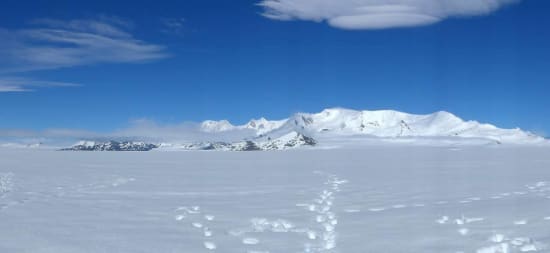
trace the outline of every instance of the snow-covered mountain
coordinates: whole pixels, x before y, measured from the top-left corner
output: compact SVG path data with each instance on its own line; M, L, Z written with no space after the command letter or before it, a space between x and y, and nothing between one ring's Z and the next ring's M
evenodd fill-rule
M114 141L101 142L89 141L82 141L69 148L62 150L67 151L149 151L158 147L157 145L149 143L141 142L126 141L122 142Z
M488 144L536 144L549 143L544 138L519 129L501 129L493 125L480 123L476 121L466 121L448 112L442 111L424 115L419 115L389 110L367 111L359 111L341 108L330 108L317 113L297 113L286 119L280 120L254 119L242 125L233 125L228 120L214 121L204 121L199 126L199 131L209 135L210 140L184 141L166 141L155 143L136 142L131 140L124 142L116 142L112 141L100 143L92 142L80 142L67 150L145 151L153 149L168 150L219 150L240 151L293 149L306 146L325 145L334 147L333 143L338 143L339 147L375 141L416 143L421 145L456 144L467 144L471 145ZM229 135L240 131L245 138L232 141L227 141Z
M257 138L230 143L226 142L200 142L181 144L163 143L158 145L159 149L170 150L212 150L235 151L248 151L271 150L281 150L292 149L307 146L314 146L318 143L312 138L293 131L287 134L274 139L270 138Z
M253 130L258 135L270 132L276 129L281 127L288 120L279 120L271 121L264 118L258 119L252 119L247 123L243 125L236 126L232 125L229 121L225 120L216 121L208 120L201 123L200 130L204 132L211 133L217 133L229 131L248 130Z
M81 141L68 148L60 149L63 151L150 151L154 149L169 150L206 150L241 151L279 150L292 149L307 146L313 146L317 144L315 140L302 134L295 132L291 132L276 139L267 138L263 140L257 138L253 140L245 140L234 142L225 142L221 141L207 142L173 143L150 143L139 141L107 141L103 142L89 141Z
M285 120L270 121L263 118L259 120L253 120L244 125L235 126L227 121L209 121L202 124L201 130L207 132L215 132L219 134L229 130L250 129L255 130L255 138L278 138L292 132L296 132L306 136L317 138L332 136L364 136L384 138L416 137L431 138L466 138L485 139L501 143L528 143L543 142L544 138L519 129L501 129L489 124L483 124L476 121L465 121L450 113L442 111L425 115L418 115L389 110L367 111L361 111L339 108L326 109L319 113L298 113Z

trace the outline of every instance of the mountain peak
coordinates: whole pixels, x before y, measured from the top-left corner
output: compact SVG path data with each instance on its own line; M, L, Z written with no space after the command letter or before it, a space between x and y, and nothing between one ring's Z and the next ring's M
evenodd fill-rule
M200 127L202 131L207 132L215 133L218 132L222 132L232 130L235 128L228 120L212 121L214 120L207 120L203 122L202 122Z
M230 130L246 129L255 131L256 136L268 136L272 138L278 138L292 132L296 132L319 137L326 135L353 136L368 136L384 138L409 137L436 138L444 137L463 138L481 138L503 142L526 142L538 141L543 138L517 129L500 129L490 124L482 124L476 121L465 121L448 111L439 111L429 114L411 114L394 110L354 110L341 107L331 107L316 113L296 113L286 120L271 121L265 118L253 119L243 126L234 126L227 121L204 121L201 127L203 131L219 133Z
M232 125L228 120L212 121L204 121L201 125L201 131L219 134L229 131L249 130L256 134L250 138L264 137L269 138L280 138L290 133L294 132L315 138L322 138L326 136L365 136L383 138L457 138L466 139L470 138L485 139L502 143L524 143L539 142L544 139L533 134L516 129L502 129L490 124L483 124L476 121L466 121L447 111L439 111L429 114L411 114L394 110L354 110L341 107L331 107L316 113L296 113L286 119L273 121L265 118L253 119L243 125Z

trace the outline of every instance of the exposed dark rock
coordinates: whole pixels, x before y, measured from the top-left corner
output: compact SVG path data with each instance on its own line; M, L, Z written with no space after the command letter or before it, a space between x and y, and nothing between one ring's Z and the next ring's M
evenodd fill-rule
M313 138L300 134L299 134L293 139L292 139L286 143L285 142L285 147L289 147L306 146L313 146L317 144L317 142Z
M233 145L233 146L232 150L237 151L257 151L262 150L255 142L251 141L246 141L243 146Z
M109 142L93 143L93 145L86 144L82 144L76 145L70 148L62 149L64 151L149 151L153 149L158 148L158 145L142 142L138 142L126 141L122 142L114 141L107 141Z

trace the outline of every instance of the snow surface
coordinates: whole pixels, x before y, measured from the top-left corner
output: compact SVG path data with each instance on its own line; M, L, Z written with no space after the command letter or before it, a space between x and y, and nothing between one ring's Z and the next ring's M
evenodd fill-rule
M341 253L390 252L468 252L485 253L508 252L550 252L550 149L541 147L442 147L383 146L328 150L295 150L280 152L149 152L139 153L117 152L64 152L11 149L0 150L0 252L66 253L99 252L149 253L154 252L248 252L252 253L327 252Z

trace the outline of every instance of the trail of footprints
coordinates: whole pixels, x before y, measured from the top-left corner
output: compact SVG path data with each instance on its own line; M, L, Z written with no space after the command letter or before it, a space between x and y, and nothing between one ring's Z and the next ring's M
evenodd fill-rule
M495 233L486 240L489 245L480 248L476 250L476 253L501 253L524 252L535 252L547 249L547 245L528 237L509 237L503 234ZM468 236L470 232L469 225L470 223L483 222L486 218L468 217L463 216L456 218L451 218L448 216L443 216L435 221L442 225L451 225L456 226L458 234L462 236ZM527 224L527 220L519 220L512 223L515 225L523 225Z
M184 222L192 227L199 233L203 239L203 245L206 250L214 251L218 249L217 243L213 240L214 234L210 227L213 223L215 219L215 215L205 214L203 215L200 206L193 206L189 207L183 206L175 209L175 220L179 222ZM230 232L231 235L236 236L241 236L247 232L263 232L268 230L280 232L288 231L289 229L295 227L291 223L283 220L270 221L266 219L255 218L251 220L252 226L255 229L248 231L234 232ZM243 237L240 242L244 245L256 245L260 243L260 240L254 237ZM268 253L268 251L258 251L250 250L246 253Z
M290 221L283 219L251 218L249 227L229 230L229 235L239 238L241 243L246 246L253 246L258 247L262 242L255 236L248 236L263 233L293 233L303 237L306 241L303 245L303 252L308 253L315 253L332 252L336 248L337 238L336 227L338 223L337 215L332 210L336 195L340 190L341 185L347 183L347 180L342 180L335 176L320 172L315 173L328 177L324 188L311 203L301 204L296 204L296 206L303 208L311 214L311 218L312 227L300 228ZM204 248L213 251L219 248L211 238L213 235L212 231L208 227L215 218L211 215L201 215L201 208L198 206L187 207L183 206L176 209L175 220L188 223L198 231L202 233ZM266 250L247 250L246 253L270 253Z
M368 208L367 211L376 213L377 212L387 211L391 210L407 208L416 208L432 206L454 204L467 204L474 203L478 201L495 200L500 200L513 197L532 196L536 196L547 199L550 199L550 182L536 182L538 183L526 185L526 190L517 191L500 193L487 197L468 197L463 199L455 200L441 200L430 203L417 203L406 205L408 204L396 204L388 206L381 206ZM346 209L345 212L350 213L362 211L358 209Z
M491 245L478 249L475 253L498 253L521 252L535 252L546 248L544 245L530 238L526 237L519 237L509 238L502 234L493 234L488 240L491 244Z
M529 237L509 237L499 233L496 233L488 237L487 242L489 245L480 248L476 250L476 253L500 253L523 252L535 252L546 249L547 246ZM447 216L444 216L436 220L437 223L444 225L453 225L457 227L457 232L462 236L468 236L470 231L468 227L470 223L481 222L485 220L484 218L465 217L464 214L460 217L453 219ZM462 250L456 253L463 253Z
M2 210L9 207L11 205L15 203L11 201L4 201L5 197L13 190L13 173L0 173L0 210Z
M0 196L3 196L9 192L13 189L13 173L0 173Z
M336 214L333 210L334 202L337 194L340 190L341 185L349 181L339 179L337 176L320 172L315 173L326 177L325 187L311 203L306 203L296 204L296 206L303 208L311 215L311 227L301 228L286 220L282 219L270 220L263 218L253 218L251 221L251 227L247 229L234 230L230 233L237 236L248 233L261 233L265 232L286 233L295 233L301 236L304 236L306 241L303 245L303 252L309 253L318 252L333 252L337 245L337 237L336 228L338 224L338 219ZM260 253L257 251L249 251L249 253Z
M348 182L347 180L340 180L337 176L318 172L316 173L327 176L328 179L325 183L326 187L312 203L304 205L307 209L310 212L315 216L315 221L321 229L315 230L310 229L306 231L308 239L314 241L318 241L317 244L306 243L304 246L304 252L329 252L336 247L336 227L338 223L337 216L332 209L335 199L337 193L340 192L340 186Z
M486 240L489 245L480 248L476 250L476 253L500 253L523 252L535 252L548 249L547 245L528 237L510 237L500 233L495 233ZM448 216L443 216L436 220L436 222L442 225L453 225L457 227L457 232L462 236L468 236L470 232L469 227L468 229L470 223L483 222L486 218L468 217L463 216L456 218L451 218ZM546 182L539 182L535 184L526 186L529 193L534 193L542 197L548 198L548 192L550 192L550 183ZM528 224L530 220L524 219L521 219L510 222L516 226L520 226ZM523 192L517 192L511 194L507 193L500 194L496 196L503 197L514 195L523 195L528 194ZM550 217L543 217L541 221L550 221Z
M244 236L249 234L269 232L282 233L295 233L304 237L307 241L303 246L304 252L331 252L336 248L337 238L336 228L338 224L337 215L333 212L333 207L336 196L340 189L341 185L348 182L336 176L320 172L315 173L326 177L325 187L311 203L299 204L295 205L303 208L312 215L312 228L299 228L289 221L282 219L251 218L249 228L232 230L229 234L238 237L243 245L258 245L262 242L255 237ZM550 182L538 182L526 186L526 190L520 191L500 193L485 198L479 197L471 197L456 201L441 200L430 204L418 203L410 205L397 204L386 207L375 207L367 210L371 212L380 212L392 209L400 209L418 207L425 207L431 205L444 205L452 203L466 204L484 200L497 200L517 196L533 195L543 198L550 199ZM510 237L497 233L487 239L488 246L478 249L476 253L483 253L534 252L547 249L547 246L528 237ZM200 206L193 206L189 207L178 207L175 211L175 220L183 222L188 221L190 225L199 232L204 239L203 244L205 249L213 251L217 249L217 245L212 239L214 234L210 227L214 221L215 216L207 214L202 215ZM107 181L74 187L57 187L54 192L42 193L36 192L28 194L39 196L59 197L69 192L84 192L103 188L116 187L135 181L136 179L116 176ZM14 173L0 173L0 210L29 201L30 197L20 200L10 200L6 197L14 190ZM470 232L469 225L476 222L483 222L485 218L475 217L455 217L443 216L434 221L439 224L456 226L457 235L468 236ZM519 226L527 225L530 221L526 219L520 219L510 222L514 225ZM247 253L268 253L270 251L248 250ZM345 212L349 213L362 212L358 209L346 209ZM541 220L550 222L550 216L541 218Z
M104 189L110 188L114 188L122 186L130 183L136 181L136 179L132 177L125 177L114 175L111 178L97 182L87 184L83 185L77 185L76 187L68 188L59 187L58 190L66 192L86 192Z
M311 214L311 227L302 228L298 227L291 222L283 219L250 218L250 226L246 228L235 229L228 231L231 236L238 237L243 245L251 245L258 246L262 242L256 237L247 235L270 232L275 233L293 233L305 237L306 241L303 245L303 253L313 253L334 252L337 245L337 235L336 230L338 223L338 217L333 209L334 202L341 186L348 181L337 178L337 176L320 172L314 172L327 178L324 189L309 203L301 203L295 205L302 208ZM545 198L550 198L550 182L539 182L526 186L527 190L523 191L500 193L487 198L477 197L471 197L453 202L444 200L438 201L431 204L418 203L410 205L396 204L389 207L378 207L367 209L371 212L380 212L392 209L400 209L416 207L425 207L431 205L444 205L452 203L468 204L472 202L492 199L496 200L514 196L520 196L532 194ZM490 236L487 240L487 246L479 248L475 253L536 252L547 248L543 244L528 237L510 237L497 233ZM214 219L213 215L201 215L201 209L197 206L176 208L175 220L180 221L188 221L191 226L201 233L204 239L203 244L205 249L213 251L217 249L217 245L212 239L213 233L209 228ZM458 236L470 236L470 224L485 221L483 217L467 217L463 215L459 217L442 216L434 221L440 225L455 226ZM519 226L528 224L529 220L523 219L512 221L513 225ZM259 250L248 250L247 253L269 253L269 251ZM346 209L345 212L350 213L362 212L358 209ZM550 221L550 216L541 219L545 221Z
M14 179L15 177L13 173L0 173L0 211L8 208L37 200L44 200L46 199L63 197L69 194L78 193L84 193L96 190L110 188L115 188L135 181L137 179L130 177L122 177L114 175L109 179L100 182L96 182L84 185L68 186L58 186L52 189L44 191L22 191L19 188L16 195L8 197L9 193L14 193L15 186Z
M299 228L289 221L282 219L251 218L249 228L228 231L230 235L239 237L243 245L258 245L262 242L255 237L244 236L249 234L269 232L282 233L295 233L304 237L307 241L303 246L304 252L331 252L336 248L337 238L336 228L339 220L333 210L334 202L337 194L340 190L341 185L348 182L336 176L320 172L315 173L326 177L325 187L311 203L299 204L295 205L303 208L312 215L313 228ZM188 222L203 238L203 245L205 249L215 251L218 246L212 239L214 234L210 227L216 218L208 213L203 215L199 206L190 207L178 207L175 211L175 220L182 222ZM528 237L510 237L497 233L487 239L488 246L478 249L476 253L534 252L547 249L544 245ZM550 182L539 182L525 186L527 190L496 194L487 198L471 197L454 202L464 204L485 200L497 200L515 196L533 195L543 198L550 199ZM135 178L116 177L101 183L97 183L69 188L59 187L49 195L60 197L69 192L83 192L91 190L120 186L135 181ZM469 224L477 222L483 222L485 218L475 217L456 217L442 216L435 221L439 224L456 226L457 235L466 236L470 234ZM14 173L0 173L0 210L7 208L12 205L23 203L30 200L28 198L20 201L4 201L14 188ZM386 207L375 207L367 210L371 212L380 212L392 209L398 209L429 206L430 204L417 203L411 205L397 204ZM530 220L524 219L512 221L513 225L519 226L528 224ZM452 203L453 201L440 200L431 204L431 205L444 205ZM255 250L248 250L247 253L269 253L269 251ZM358 209L346 209L345 212L349 213L362 212ZM48 195L48 193L31 193L37 196ZM550 215L540 219L550 222Z
M208 226L215 218L215 216L207 214L203 215L201 213L201 208L198 206L187 207L183 206L175 209L175 219L182 222L184 221L188 221L190 226L191 226L201 233L204 239L203 244L206 249L210 250L214 250L218 247L213 241L209 240L214 234L212 230Z
M19 196L18 192L16 188L15 179L15 174L10 172L8 173L0 173L0 211L16 206L24 204L32 200L29 196Z

